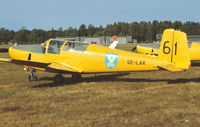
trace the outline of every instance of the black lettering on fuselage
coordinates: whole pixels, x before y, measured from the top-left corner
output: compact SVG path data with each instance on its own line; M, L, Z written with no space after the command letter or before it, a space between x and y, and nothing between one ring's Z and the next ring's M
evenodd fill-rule
M127 64L134 65L145 65L147 63L145 61L135 60L127 60Z

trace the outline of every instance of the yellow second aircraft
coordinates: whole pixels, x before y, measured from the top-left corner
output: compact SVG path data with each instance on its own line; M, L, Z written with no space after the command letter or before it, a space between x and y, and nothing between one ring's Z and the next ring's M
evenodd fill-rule
M97 73L116 72L139 71L158 70L161 68L171 71L180 71L188 69L190 66L190 60L187 42L187 38L185 33L171 29L168 29L164 31L162 40L160 48L162 52L159 52L158 57L150 56L145 55L111 48L103 46L93 44L89 44L77 42L60 40L51 39L46 42L44 46L32 45L24 45L14 46L9 48L9 53L10 59L1 58L0 61L23 65L26 69L30 71L29 81L34 81L38 80L36 70L38 70L57 73L54 79L54 83L62 83L63 79L62 74L72 74L72 78L77 80L81 78L81 74L88 73Z
M200 43L196 42L192 42L190 47L189 50L190 57L191 61L195 61L200 60ZM148 55L153 55L158 56L160 49L156 48L152 48L150 47L137 45L135 49L133 49L137 51L136 52Z

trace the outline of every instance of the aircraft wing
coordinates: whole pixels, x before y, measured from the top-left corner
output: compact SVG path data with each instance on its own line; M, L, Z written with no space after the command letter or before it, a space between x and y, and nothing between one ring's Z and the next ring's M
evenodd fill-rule
M15 64L29 66L41 68L45 68L46 67L50 64L51 64L51 63L40 61L35 61L21 60L17 60L13 59L11 60L10 61L10 62Z
M142 46L138 45L136 47L136 52L144 54L156 55L157 56L159 52L159 49L147 47Z
M74 72L78 72L79 73L83 72L83 70L69 65L64 63L51 63L50 66L49 64L47 68L52 69L63 71Z
M53 63L40 61L36 61L20 60L8 59L4 58L0 58L0 62L8 62L20 65L29 66L39 68L43 68L43 69L48 71L49 70L54 70L56 73L56 69L59 73L61 71L72 72L76 72L81 73L82 71L81 69L71 66L67 64L61 63Z
M4 58L0 58L0 62L10 62L12 60Z

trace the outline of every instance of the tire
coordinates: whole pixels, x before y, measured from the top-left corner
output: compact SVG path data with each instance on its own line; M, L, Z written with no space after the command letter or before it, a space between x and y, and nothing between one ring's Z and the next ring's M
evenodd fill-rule
M81 78L82 78L80 73L73 73L72 76L72 80L81 80Z
M60 74L59 74L55 76L54 79L54 83L57 84L62 84L64 81L64 77Z
M31 73L28 77L28 81L32 82L33 81L38 81L38 78L36 74L31 75Z
M28 77L28 81L30 82L34 81L32 79L32 76L30 74Z

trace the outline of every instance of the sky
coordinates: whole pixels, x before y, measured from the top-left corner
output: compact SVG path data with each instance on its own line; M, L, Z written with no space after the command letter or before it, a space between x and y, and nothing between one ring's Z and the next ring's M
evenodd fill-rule
M56 29L61 28L66 29L70 27L74 27L78 28L82 23L87 25L92 24L96 26L105 26L108 24L112 24L115 22L125 22L130 23L136 21L138 22L143 21L151 21L155 20L162 21L168 20L173 21L180 21L184 22L189 21L200 22L200 0L0 0L0 28L5 28L13 30L18 30L24 27L30 30L35 29L33 28L40 29L49 30L53 28Z

